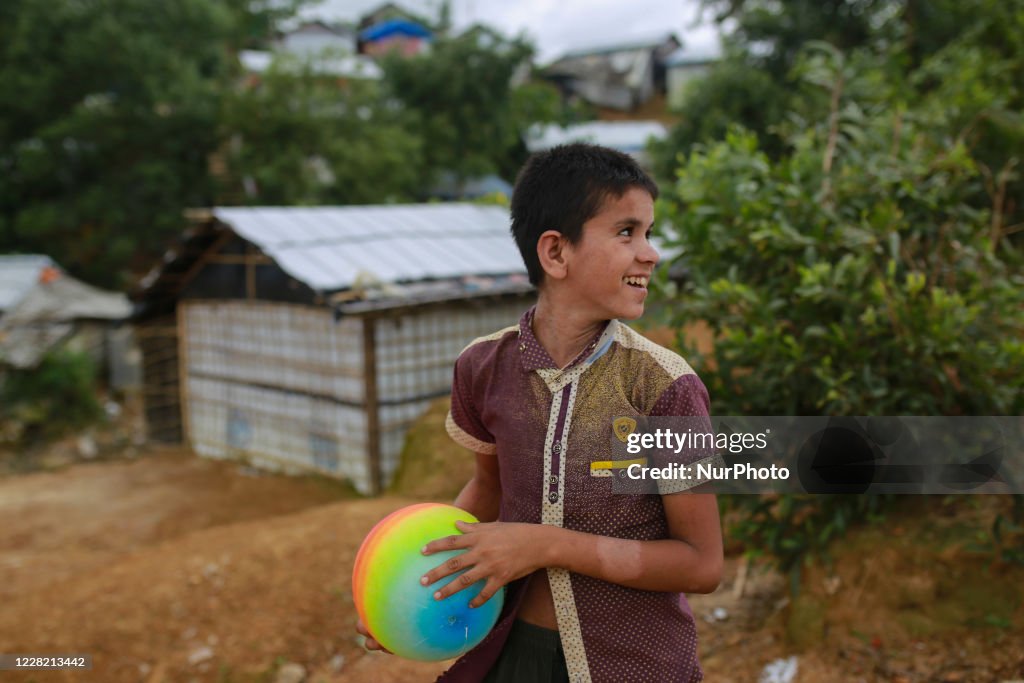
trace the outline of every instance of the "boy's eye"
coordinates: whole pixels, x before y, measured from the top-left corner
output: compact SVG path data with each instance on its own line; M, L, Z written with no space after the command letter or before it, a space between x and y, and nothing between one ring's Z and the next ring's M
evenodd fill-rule
M638 229L636 226L622 228L618 234L623 236L632 237ZM644 233L645 239L650 240L654 233L653 228L648 228Z

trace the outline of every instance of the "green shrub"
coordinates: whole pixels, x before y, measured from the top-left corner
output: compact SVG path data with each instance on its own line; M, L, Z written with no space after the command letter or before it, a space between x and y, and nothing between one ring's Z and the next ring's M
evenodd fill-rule
M1002 224L1003 205L976 206L990 180L938 102L924 101L913 110L896 99L869 57L848 61L830 48L817 48L803 63L801 72L809 85L806 115L793 114L785 137L793 152L773 162L759 150L755 136L733 129L724 141L701 147L687 157L659 207L679 233L675 241L693 275L685 292L669 292L675 323L705 319L715 332L714 367L703 370L719 413L814 415L819 414L878 415L1020 414L1024 409L1024 260Z
M57 436L70 430L83 427L101 416L103 412L96 395L97 368L88 354L68 351L59 351L47 355L37 368L26 370L13 370L7 376L0 390L0 418L17 421L22 424L21 437L26 441Z
M1024 294L1021 254L1013 239L1004 189L1015 181L1013 147L1004 150L1003 164L994 169L976 156L970 131L961 122L995 118L1006 98L1003 72L963 84L957 65L977 62L974 48L942 52L921 68L932 79L923 95L894 77L883 56L861 51L848 58L827 45L812 46L796 69L806 90L780 132L790 152L774 160L760 149L755 135L734 127L723 141L700 146L683 159L675 181L659 203L660 214L676 227L675 241L692 276L682 291L663 283L671 320L678 330L693 320L706 320L716 337L712 359L702 359L695 349L685 350L700 367L717 415L1016 415L1024 412ZM822 550L852 522L881 513L880 502L850 496L784 497L772 500L744 497L730 502L750 512L735 533L787 569Z

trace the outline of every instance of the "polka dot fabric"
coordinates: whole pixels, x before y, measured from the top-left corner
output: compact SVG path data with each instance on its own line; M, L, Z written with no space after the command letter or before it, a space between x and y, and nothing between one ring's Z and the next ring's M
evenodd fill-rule
M683 415L707 416L709 409L706 389L683 358L645 339L618 321L611 321L573 362L559 370L532 334L532 310L525 313L516 332L505 331L470 344L457 361L449 430L464 446L468 438L494 447L499 463L503 495L500 520L550 524L593 534L640 540L667 539L668 527L660 495L612 493L613 477L591 475L591 463L609 459L613 419L624 416ZM604 682L639 681L692 683L703 678L697 659L696 630L692 614L683 595L632 589L552 567L548 574L570 680ZM451 669L465 676L474 670L474 658L482 663L493 661L492 655L473 650ZM472 680L443 675L440 681Z

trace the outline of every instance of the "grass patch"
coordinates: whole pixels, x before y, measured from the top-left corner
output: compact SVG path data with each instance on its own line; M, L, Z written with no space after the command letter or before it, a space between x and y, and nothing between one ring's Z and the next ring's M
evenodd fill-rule
M407 433L398 470L388 492L407 497L428 499L439 502L451 502L473 475L475 468L475 458L472 452L454 442L447 433L445 423L451 399L441 398L433 403L420 419L416 421Z

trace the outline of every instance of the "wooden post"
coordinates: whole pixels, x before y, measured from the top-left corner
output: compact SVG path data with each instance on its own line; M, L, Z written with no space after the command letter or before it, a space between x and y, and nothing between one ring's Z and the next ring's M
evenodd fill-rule
M365 404L367 415L367 454L369 462L371 482L371 495L378 495L382 490L382 474L380 440L380 426L377 383L377 374L375 332L375 319L369 315L362 318L363 332L363 344L365 393Z
M249 301L256 300L255 271L255 263L256 251L252 244L246 244L245 272L246 282L246 296Z
M176 308L177 316L176 316L178 340L178 383L179 403L181 414L182 436L183 443L186 447L191 448L192 427L189 410L188 391L189 364L188 357L188 328L186 307L190 304L184 301L178 301Z

